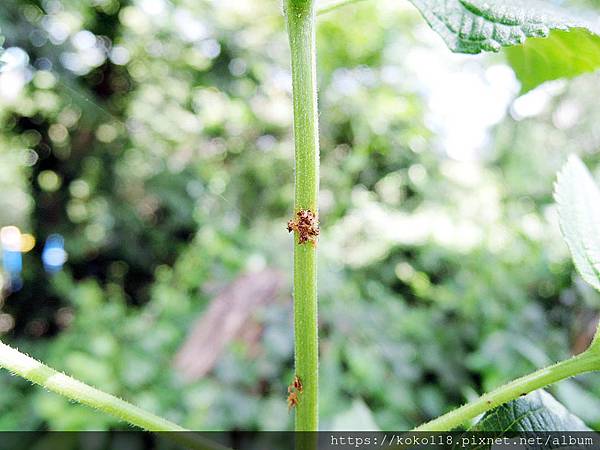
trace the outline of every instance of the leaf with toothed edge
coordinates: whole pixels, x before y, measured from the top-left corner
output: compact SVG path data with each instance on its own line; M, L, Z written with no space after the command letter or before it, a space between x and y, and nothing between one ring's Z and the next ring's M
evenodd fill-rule
M587 168L577 156L572 155L557 176L554 195L558 208L558 212L561 231L571 253L576 269L584 280L600 292L600 192Z
M453 52L475 54L485 51L497 52L504 47L512 47L507 50L508 59L522 85L523 93L548 80L574 76L600 68L600 22L568 11L544 1L534 0L411 0L432 28L438 33Z
M547 37L551 30L568 30L574 28L583 28L596 35L599 29L590 21L542 1L526 0L411 0L433 29L438 32L452 51L462 53L479 53L483 51L498 51L503 47L523 44L528 37Z

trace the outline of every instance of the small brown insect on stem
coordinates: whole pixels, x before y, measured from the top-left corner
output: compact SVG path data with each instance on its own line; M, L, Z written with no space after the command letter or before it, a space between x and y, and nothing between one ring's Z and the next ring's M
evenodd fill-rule
M295 374L293 381L288 387L288 396L287 400L288 406L288 410L290 410L294 407L298 405L300 399L299 395L303 393L303 386L301 381L299 377Z
M296 218L288 222L287 228L288 232L298 232L298 243L300 244L311 243L313 246L316 245L319 233L319 223L316 214L309 210L299 210L296 214Z
M300 379L297 375L295 375L291 387L301 394L303 391L303 387L302 383Z
M296 392L290 392L287 399L288 407L288 411L291 411L291 409L298 405L299 401L299 400L298 396Z

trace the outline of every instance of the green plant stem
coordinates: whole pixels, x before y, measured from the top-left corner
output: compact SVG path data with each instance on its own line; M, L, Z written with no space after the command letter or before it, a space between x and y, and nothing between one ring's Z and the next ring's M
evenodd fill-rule
M0 341L0 366L21 377L69 399L91 407L118 418L130 424L149 431L162 432L182 432L188 430L174 423L143 410L123 400L99 390L53 369L23 353L5 344ZM198 450L224 450L227 448L192 433L169 433L168 438Z
M315 13L314 0L286 0L286 14L291 56L293 95L295 153L295 211L308 210L318 214L319 160L315 32ZM316 246L309 243L299 244L296 234L294 248L294 307L295 361L296 373L303 385L303 392L300 394L295 416L296 431L316 431L318 427L318 335L317 312L317 273Z
M113 395L108 394L71 377L55 370L10 346L0 342L0 365L10 372L67 398L91 407L116 417L130 424L149 431L164 431L177 433L169 433L167 437L188 447L198 450L228 450L228 448L193 433L178 433L187 430L174 423L146 411Z
M15 374L58 394L109 414L148 431L185 431L185 429L173 423L145 411L116 397L101 391L53 369L5 344L0 341L0 366Z
M510 382L494 390L463 406L418 427L412 430L416 432L425 431L449 431L486 412L516 398L564 379L584 373L593 371L600 370L600 353L590 350L569 359L539 370Z
M344 6L363 1L365 0L334 0L322 5L317 8L317 15L325 14L332 11Z

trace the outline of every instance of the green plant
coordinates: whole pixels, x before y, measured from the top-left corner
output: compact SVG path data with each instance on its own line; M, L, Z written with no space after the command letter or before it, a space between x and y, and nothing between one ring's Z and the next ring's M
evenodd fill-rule
M296 373L302 385L301 391L297 389L296 419L298 430L309 430L318 428L317 415L318 381L317 364L316 237L318 233L317 195L318 191L318 148L314 29L316 12L326 12L350 2L337 2L316 11L313 1L287 1L286 12L292 57L294 96L296 155L296 192L295 215L288 228L296 233L294 290L295 296ZM593 50L597 44L596 36L587 32L589 26L577 20L566 18L559 12L553 12L551 21L545 25L539 17L519 13L518 7L496 11L485 2L485 9L477 2L456 2L452 9L440 11L441 2L415 2L435 29L442 32L445 39L453 50L474 53L484 50L497 50L500 46L520 44L525 37L542 35L557 27L548 38L527 40L523 47L514 48L509 57L523 83L524 89L529 89L547 79L574 75L595 68ZM529 391L571 375L595 369L591 350L583 356L527 377L489 394L478 401L424 427L447 428L461 423L473 416ZM554 62L541 74L537 63L534 71L527 63L535 55L548 51L553 51L558 43L565 48L572 50L574 45L583 45L589 49L590 57L582 58L574 51L562 51L548 59ZM116 408L109 405L102 409L112 412L139 426L152 429L150 423L134 415L127 415L121 411L130 407L119 402ZM48 388L80 401L86 398L73 389L60 391L59 387L48 384ZM7 355L6 367L26 377L35 378L29 370L18 372L19 366L11 366ZM569 31L562 31L565 26L573 29ZM12 354L8 347L4 353ZM44 380L32 379L37 383ZM572 58L565 63L564 58Z
M560 44L544 41L541 45L530 44L525 51L550 57L551 64L541 74L538 66L533 71L529 65L530 55L513 52L510 58L525 91L549 79L572 76L595 69L599 63L600 40L591 23L540 3L530 8L511 2L446 1L438 0L425 1L415 0L414 3L434 30L441 35L451 50L464 53L479 53L483 51L499 51L502 47L523 44L527 38L547 38L551 40L560 40ZM316 64L314 34L316 8L314 0L287 0L285 12L288 19L288 31L292 56L296 157L296 212L308 212L318 219L318 143L316 119L316 89L315 82ZM296 372L306 386L310 386L310 395L302 396L297 405L296 430L301 431L318 429L317 414L317 393L316 271L314 257L316 241L307 239L295 229L298 239L295 245L294 285L296 349ZM450 430L483 413L518 397L562 379L582 373L600 369L600 362L597 350L593 344L586 353L514 381L481 397L477 400L415 429L415 431ZM580 58L578 43L584 43L590 50L590 58ZM335 2L322 8L324 13L354 1ZM567 51L556 52L558 44ZM567 33L563 30L570 30L577 38Z
M317 273L316 248L318 233L319 156L315 26L315 2L302 0L286 0L285 8L291 53L293 89L295 156L295 218L290 222L288 229L296 234L294 249L294 319L296 375L302 384L302 389L296 402L296 431L312 431L318 429L318 334L317 311Z

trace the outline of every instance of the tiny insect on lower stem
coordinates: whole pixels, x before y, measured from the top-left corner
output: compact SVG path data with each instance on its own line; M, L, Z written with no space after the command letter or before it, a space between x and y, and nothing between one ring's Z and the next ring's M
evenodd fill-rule
M295 407L299 404L301 395L303 392L303 386L300 378L296 375L291 383L288 387L287 392L288 390L288 396L287 400L288 404L288 411Z

